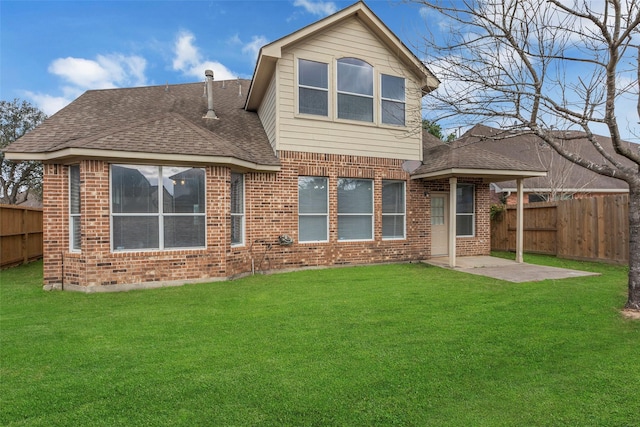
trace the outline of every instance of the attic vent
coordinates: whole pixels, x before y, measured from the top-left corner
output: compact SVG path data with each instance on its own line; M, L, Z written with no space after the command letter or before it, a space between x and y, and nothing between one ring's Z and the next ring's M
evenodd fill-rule
M218 119L218 118L214 111L213 106L214 102L213 101L213 84L214 74L212 70L205 70L206 82L206 88L208 104L208 110L206 114L203 118L212 119Z

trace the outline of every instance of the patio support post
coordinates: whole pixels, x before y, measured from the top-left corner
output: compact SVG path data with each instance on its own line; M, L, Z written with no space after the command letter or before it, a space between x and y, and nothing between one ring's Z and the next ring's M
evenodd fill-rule
M523 263L523 190L524 192L523 179L521 178L517 180L517 200L516 223L516 263Z
M454 177L449 178L450 189L449 204L450 202L449 211L449 229L448 233L449 239L449 266L452 268L456 266L456 214L457 202L456 198L457 194L457 179L458 178Z

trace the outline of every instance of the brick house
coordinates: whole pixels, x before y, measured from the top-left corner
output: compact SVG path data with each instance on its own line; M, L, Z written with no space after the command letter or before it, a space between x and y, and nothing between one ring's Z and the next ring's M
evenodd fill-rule
M6 149L6 158L41 160L44 164L44 287L91 292L151 287L229 278L257 271L358 264L417 261L447 255L454 266L456 256L490 254L489 185L497 176L515 180L545 174L540 168L472 147L457 151L421 131L421 98L440 83L424 65L361 1L335 14L262 47L252 80L215 81L209 71L204 83L89 91Z

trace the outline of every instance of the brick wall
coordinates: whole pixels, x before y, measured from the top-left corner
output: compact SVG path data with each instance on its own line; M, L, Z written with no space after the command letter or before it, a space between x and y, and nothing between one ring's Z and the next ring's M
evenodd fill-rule
M429 207L429 199L424 195L425 189L423 182L409 180L409 175L402 170L402 160L339 155L292 152L279 152L282 169L277 175L271 174L250 173L245 175L246 201L246 221L247 227L246 246L231 248L229 255L229 269L231 274L239 274L251 270L251 260L256 270L267 270L313 266L360 264L424 259L428 257L430 245L429 230L430 226L426 213ZM374 239L370 241L346 242L338 241L337 214L337 178L361 178L374 180ZM298 243L298 176L319 176L329 178L329 241L325 243ZM383 240L381 234L382 212L382 200L381 191L383 179L407 181L407 240ZM294 244L288 247L277 245L277 239L280 234L286 234L293 238Z
M68 223L68 165L45 165L44 185L45 195L43 208L45 217L44 254L45 285L62 285L67 289L87 289L91 287L107 287L120 288L124 285L144 283L148 285L231 277L251 272L306 267L424 260L430 255L430 198L425 194L430 191L448 191L448 181L423 182L410 180L400 160L338 155L291 152L281 152L282 171L276 173L245 173L245 245L232 246L230 240L230 168L210 166L206 168L207 208L207 249L130 252L111 252L110 233L109 164L103 161L85 160L80 163L81 199L82 251L76 254L69 251ZM346 242L337 240L337 178L365 178L374 180L374 239L370 241ZM298 243L298 176L321 176L329 178L329 243ZM406 240L383 240L381 235L382 213L382 179L406 181ZM460 179L476 184L476 237L458 239L458 255L489 254L489 186L478 181ZM294 242L291 246L279 246L277 237L283 234L290 235Z

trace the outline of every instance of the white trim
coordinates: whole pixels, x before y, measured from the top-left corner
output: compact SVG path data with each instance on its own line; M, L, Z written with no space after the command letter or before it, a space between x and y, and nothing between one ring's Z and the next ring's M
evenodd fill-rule
M457 204L456 207L456 237L465 238L475 237L476 227L475 220L476 222L476 185L469 183L461 183L457 182L456 186L456 190L463 187L472 187L472 213L462 212L464 213L457 212ZM471 234L467 235L457 235L457 220L458 216L471 216L472 220L472 230Z
M234 217L241 217L241 241L235 243L231 241L231 247L240 247L245 246L246 242L246 195L245 178L245 174L237 172L231 172L231 176L237 175L241 176L242 182L242 213L235 213L231 211L231 205L230 208L230 217L232 221ZM231 199L231 184L230 186L230 201ZM231 234L229 237L231 238Z
M317 179L320 178L325 180L327 209L326 213L300 213L300 197L299 186L298 189L298 243L304 244L315 243L328 243L329 241L330 222L329 221L330 199L329 177L321 176L315 176L303 175L298 177L298 183L300 182L300 178L313 178ZM300 240L300 216L325 216L326 224L326 239L322 240Z
M410 176L412 180L418 179L429 178L437 179L457 176L480 177L486 177L490 178L506 176L509 177L519 177L523 178L536 177L546 177L548 172L540 171L504 170L481 169L459 168L450 168L437 171Z
M340 216L371 216L371 238L363 239L340 239L339 233L337 236L337 242L350 242L371 241L375 241L375 180L368 178L358 178L338 177L338 184L341 179L349 179L363 181L367 181L371 182L371 213L364 212L352 213L339 213L339 198L336 200L337 222L337 233L339 229L339 222ZM337 186L336 191L337 193Z
M547 188L525 187L523 191L526 193L540 193L556 191L560 192L583 193L627 193L630 191L627 189L616 189L584 188L556 188L558 189ZM500 192L505 192L509 191L514 193L518 191L516 187L501 187L497 186Z
M331 89L331 74L330 70L331 64L320 60L309 59L301 57L294 56L295 78L296 84L295 97L294 95L295 105L295 115L298 115L302 117L309 117L307 116L329 119L331 118L331 95L330 97ZM325 92L327 96L327 114L323 115L310 113L304 113L300 112L300 88L303 88ZM299 67L300 61L304 61L318 63L326 66L327 88L316 87L304 85L300 83L300 74Z
M407 113L406 109L407 101L407 80L406 78L380 72L378 73L379 91L380 96L379 97L380 106L379 109L379 124L384 126L388 126L398 128L407 128ZM402 79L404 83L404 94L403 100L399 100L390 98L383 97L382 86L382 82L383 76L393 77L395 78ZM404 110L403 125L383 122L383 109L382 105L384 101L396 103L401 103L404 107L403 112Z
M69 220L68 224L69 228L69 251L73 253L82 253L82 238L80 241L80 248L75 248L73 243L74 241L74 225L75 221L74 218L78 218L81 223L82 213L82 209L81 190L80 183L81 185L80 172L80 164L74 164L68 166L68 192L67 196L68 204L68 210ZM77 214L73 214L71 211L71 168L77 166L78 168L78 178L79 180L78 185L79 185L78 189L79 193L78 195L80 207L80 212ZM81 229L80 232L82 236L82 225L80 224Z
M108 177L109 185L109 218L110 228L109 232L110 240L110 251L113 253L136 253L155 252L159 251L166 252L182 250L202 250L207 248L207 226L206 222L207 214L207 171L203 168L197 168L203 170L204 174L203 185L204 183L204 208L203 212L193 213L163 213L164 183L163 167L181 167L183 166L154 165L120 164L110 164ZM112 182L114 166L126 166L130 167L151 166L158 169L158 208L157 212L143 213L113 213L113 189ZM113 233L114 229L113 222L114 217L137 217L158 218L158 247L154 248L128 249L115 249ZM199 217L204 217L204 246L177 247L165 248L164 235L164 217L177 217L179 216L192 218Z
M394 213L387 213L381 212L382 217L381 232L382 240L406 240L407 236L406 223L406 181L400 180L392 180L382 179L381 192L385 191L384 190L384 182L400 183L402 184L403 198L403 210L402 214ZM403 216L403 237L384 237L383 232L383 225L385 216Z
M125 163L132 162L142 162L148 165L156 165L160 162L174 166L179 165L199 166L210 165L230 165L261 172L277 172L282 168L278 165L264 165L231 157L183 154L171 154L151 152L137 152L114 150L75 148L66 148L60 150L49 152L26 153L22 152L6 152L5 157L9 160L31 160L42 161L63 160L67 159L71 161L76 158L93 158Z

